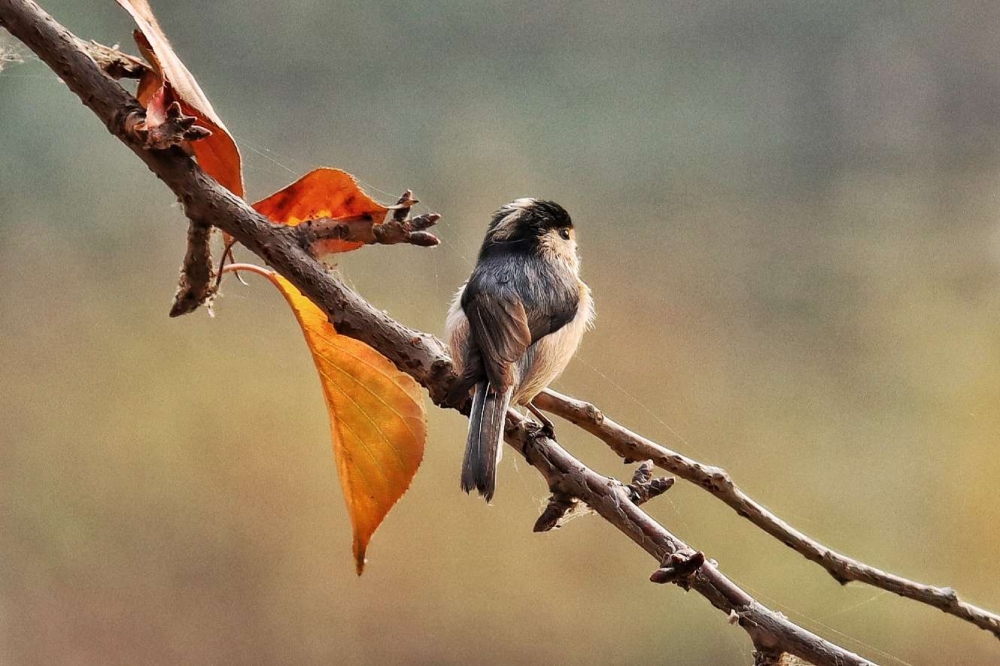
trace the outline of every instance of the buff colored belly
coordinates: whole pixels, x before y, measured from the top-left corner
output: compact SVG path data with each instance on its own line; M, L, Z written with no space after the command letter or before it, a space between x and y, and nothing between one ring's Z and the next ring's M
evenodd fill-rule
M589 288L580 281L580 298L578 311L574 319L554 333L543 337L532 345L526 359L530 361L530 367L521 369L523 378L516 390L513 399L514 403L523 405L529 402L560 375L577 351L583 336L593 319L593 304Z
M590 290L581 280L579 308L574 319L556 332L541 338L530 347L524 358L518 365L520 380L515 390L512 402L521 405L526 404L558 377L568 364L578 348L584 333L591 324L594 316L593 304ZM464 284L454 298L446 323L446 331L455 371L461 375L464 349L469 335L468 321L460 305L461 297L464 290Z

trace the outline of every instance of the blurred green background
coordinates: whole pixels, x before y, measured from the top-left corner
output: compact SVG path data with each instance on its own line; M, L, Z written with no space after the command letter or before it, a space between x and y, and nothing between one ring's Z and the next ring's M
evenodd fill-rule
M997 218L1000 177L1000 4L983 0L944 2L687 1L542 3L426 2L160 2L153 3L165 29L242 146L250 195L260 199L318 164L346 168L387 201L408 187L442 217L440 248L372 247L343 258L340 269L368 299L413 327L441 334L449 297L468 273L490 211L517 196L551 197L567 206L580 229L585 276L597 296L598 326L556 388L596 402L615 418L690 456L726 467L748 492L824 543L903 576L956 588L967 600L1000 610L1000 229ZM748 639L700 597L646 582L656 563L601 521L587 517L545 536L529 531L548 494L537 473L507 455L494 507L467 497L457 488L465 421L431 408L427 456L413 486L374 537L365 576L356 579L318 381L295 323L270 285L227 283L216 314L167 319L187 226L169 192L22 46L26 61L0 72L0 564L0 662L14 664L222 664L753 663ZM649 510L769 606L852 650L886 664L997 663L997 639L938 611L859 585L845 588L699 490L680 483ZM44 0L43 5L82 38L130 45L130 19L109 0ZM601 471L624 478L632 473L594 439L558 422L559 441Z

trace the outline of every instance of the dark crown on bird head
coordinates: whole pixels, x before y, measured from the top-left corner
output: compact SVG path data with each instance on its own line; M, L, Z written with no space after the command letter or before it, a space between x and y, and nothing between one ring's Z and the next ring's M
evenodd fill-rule
M503 206L495 212L491 220L487 234L487 240L495 242L507 242L539 237L551 229L573 228L573 224L569 215L563 207L552 201L529 198L521 198Z

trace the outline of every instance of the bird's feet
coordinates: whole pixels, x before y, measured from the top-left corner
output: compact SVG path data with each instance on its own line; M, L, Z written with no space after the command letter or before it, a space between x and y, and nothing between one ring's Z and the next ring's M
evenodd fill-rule
M539 409L529 402L526 406L529 411L533 414L538 421L540 432L550 439L555 440L555 436L554 425Z
M554 432L551 427L548 427L530 418L525 421L525 428L530 438L531 437L542 436L550 440L555 441Z
M547 422L541 424L541 432L549 439L555 441L555 435L554 426L551 421L547 420Z

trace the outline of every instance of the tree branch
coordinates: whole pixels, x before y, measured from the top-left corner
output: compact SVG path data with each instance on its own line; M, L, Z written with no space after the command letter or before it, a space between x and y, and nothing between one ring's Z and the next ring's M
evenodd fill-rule
M586 507L582 506L577 497L557 490L550 498L546 507L535 523L533 532L545 532L562 526L572 517L579 516L586 512ZM674 477L660 478L652 478L652 461L645 461L635 471L632 482L626 486L631 501L638 506L664 493L672 487L675 481Z
M387 245L404 243L424 247L432 247L441 243L438 238L426 230L435 224L441 217L435 213L429 213L411 219L407 217L399 218L394 216L381 224L377 224L368 216L344 219L323 218L301 222L295 228L304 247L311 248L319 241L328 240L341 240L369 244L380 244Z
M191 313L203 304L211 310L211 302L217 291L216 273L212 256L211 244L214 228L208 225L191 221L188 226L187 247L181 269L177 288L169 314L172 318Z
M706 560L681 540L653 520L633 502L628 488L617 480L597 474L567 452L553 440L546 438L538 426L523 417L508 414L505 435L506 441L542 474L554 492L578 498L662 564L670 563L672 557L679 555L681 560L695 560L701 563L685 576L679 576L670 582L695 590L717 608L736 618L759 650L789 652L816 664L870 664L866 660L809 632L763 606L721 573L714 562Z
M126 119L145 114L134 98L103 72L89 55L89 46L65 30L31 0L0 0L0 23L33 50L104 123L108 130L122 141L177 195L191 224L225 230L292 283L326 313L339 332L371 345L424 386L435 403L442 406L456 377L443 344L433 336L409 329L374 307L332 275L309 253L309 243L303 243L303 230L271 223L203 172L185 152L175 147L164 149L148 148L142 138L126 129ZM521 416L510 415L507 423L506 440L543 475L554 495L581 501L653 556L662 568L673 572L658 576L683 587L693 589L740 624L753 640L759 654L773 655L788 652L816 664L869 664L864 659L809 632L759 603L719 572L718 567L654 521L636 505L632 490L619 482L591 471ZM648 458L684 478L702 483L691 469L700 469L707 480L725 485L726 474L662 449L654 455L629 455L635 459ZM367 233L362 230L339 230L345 221L330 221L331 233ZM398 237L410 236L423 231L411 220L409 230L401 230Z
M702 488L735 510L738 514L808 559L818 564L839 582L845 584L851 581L861 582L934 607L967 621L1000 637L1000 616L961 600L953 588L925 585L881 570L839 553L816 541L783 521L740 489L724 469L705 465L655 443L625 428L604 415L600 409L589 403L548 390L535 398L534 403L540 408L567 420L602 440L619 455L627 459L650 459L658 466Z
M138 58L124 53L116 47L110 47L91 40L87 45L87 51L101 69L114 79L140 79L148 70L148 66Z

